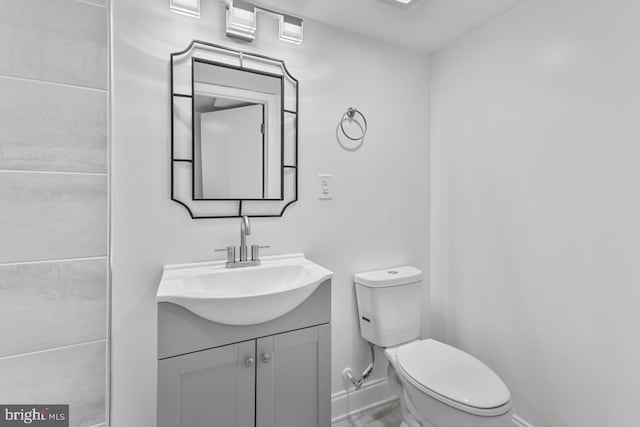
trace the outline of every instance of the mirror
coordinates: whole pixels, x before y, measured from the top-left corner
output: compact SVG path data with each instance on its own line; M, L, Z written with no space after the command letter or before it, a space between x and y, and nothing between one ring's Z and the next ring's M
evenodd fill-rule
M283 77L262 72L244 70L224 64L194 58L193 81L194 189L194 199L213 200L281 200L283 175L282 160L283 137L282 133L283 113Z
M298 200L298 81L289 72L283 61L254 53L245 52L201 41L194 40L186 49L171 54L171 195L171 199L184 208L193 219L229 218L245 216L256 217L279 217Z

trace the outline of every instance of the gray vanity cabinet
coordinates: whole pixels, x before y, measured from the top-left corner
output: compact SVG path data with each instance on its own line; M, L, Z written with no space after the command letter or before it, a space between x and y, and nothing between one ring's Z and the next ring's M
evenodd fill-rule
M248 427L254 426L255 396L254 388L255 382L255 374L253 362L249 365L246 359L250 357L255 359L255 341L249 341L159 361L159 377L158 426L204 427L209 426Z
M257 398L256 427L282 427L289 426L322 427L331 425L329 400L320 397L330 395L329 382L325 380L330 374L329 360L330 338L330 328L328 324L317 327L309 328L259 339L257 343L258 362L256 392Z
M222 325L207 321L174 304L161 302L158 306L159 334L158 388L157 427L331 427L330 366L330 281L326 281L303 304L283 317L260 325L234 326Z

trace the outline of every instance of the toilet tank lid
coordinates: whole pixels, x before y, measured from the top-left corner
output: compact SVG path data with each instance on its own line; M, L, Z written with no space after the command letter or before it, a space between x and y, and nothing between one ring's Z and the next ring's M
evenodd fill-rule
M411 284L422 280L423 274L421 270L411 266L399 266L385 269L360 273L355 274L354 279L355 283L369 287L386 287Z

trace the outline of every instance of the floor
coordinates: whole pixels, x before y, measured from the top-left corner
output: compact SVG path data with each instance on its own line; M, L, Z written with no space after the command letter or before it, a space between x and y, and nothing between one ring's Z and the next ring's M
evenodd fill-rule
M402 418L399 406L399 402L396 401L391 404L375 408L353 416L338 423L333 425L332 427L398 427L402 422Z

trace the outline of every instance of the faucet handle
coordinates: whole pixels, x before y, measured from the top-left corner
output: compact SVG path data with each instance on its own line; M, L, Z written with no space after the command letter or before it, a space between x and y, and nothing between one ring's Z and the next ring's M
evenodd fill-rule
M259 250L262 249L266 248L270 248L270 246L268 245L262 246L255 244L253 245L251 245L251 250L252 260L254 261L258 261L259 259Z
M227 255L227 262L230 263L234 263L235 261L235 246L227 246L226 248L216 249L215 248L215 252L219 252L226 251Z

